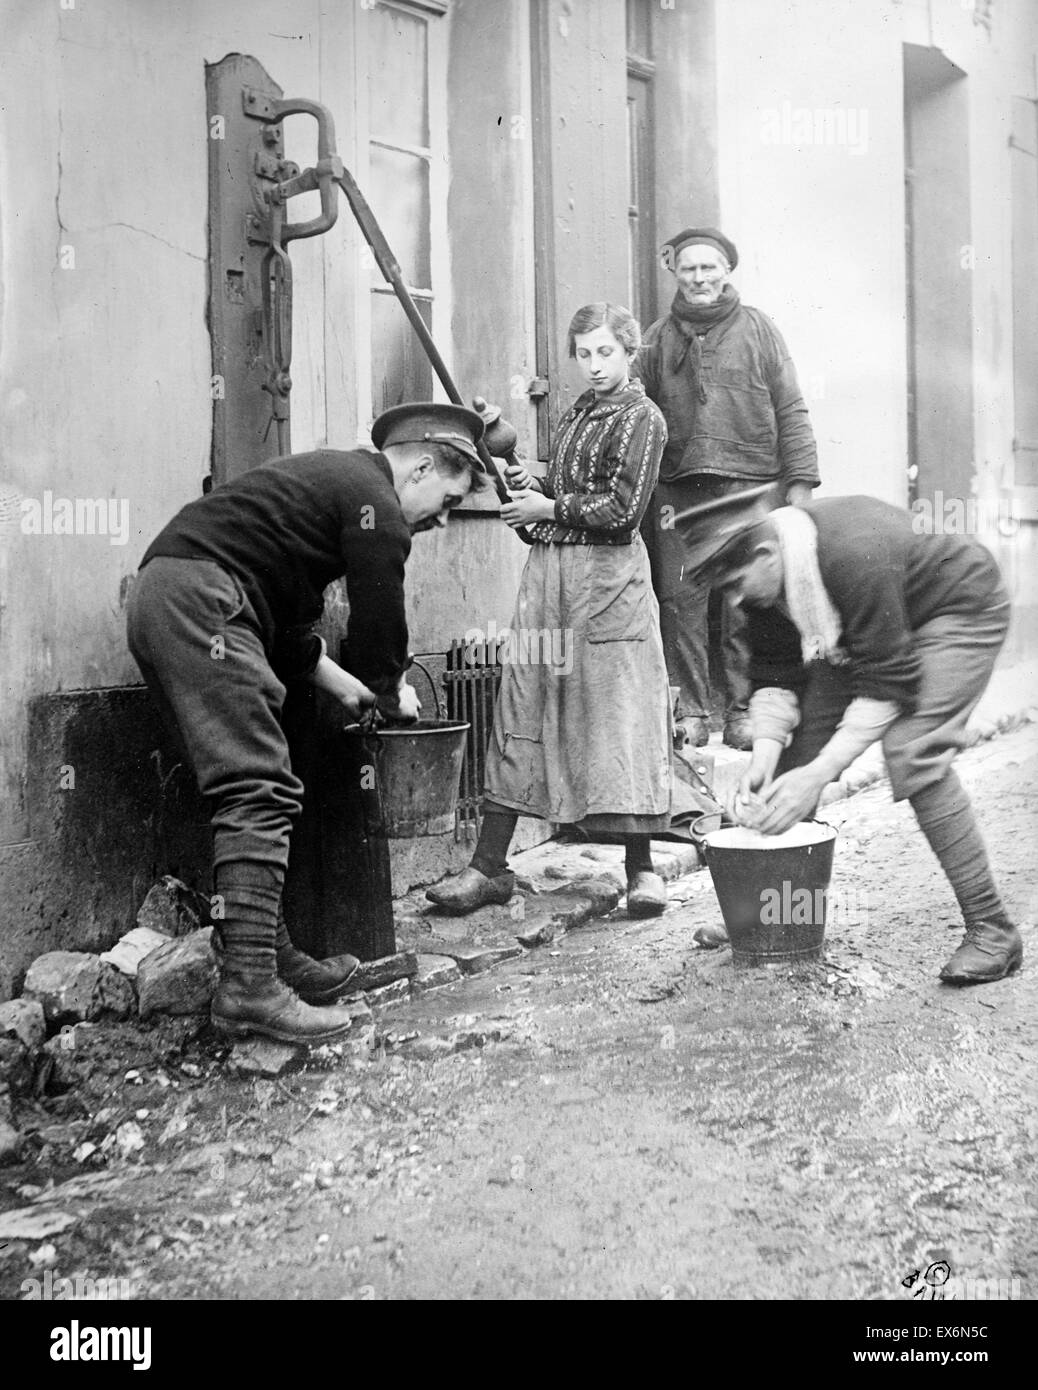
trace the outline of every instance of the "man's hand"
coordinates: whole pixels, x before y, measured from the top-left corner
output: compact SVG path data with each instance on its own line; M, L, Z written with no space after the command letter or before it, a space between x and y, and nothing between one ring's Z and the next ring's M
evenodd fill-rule
M754 743L749 767L740 780L734 796L727 808L735 822L757 828L765 810L763 795L771 785L784 745L774 739L756 739Z
M753 744L750 765L740 781L738 791L740 796L747 797L752 794L764 792L771 785L783 748L783 744L773 739L758 739Z
M822 792L828 781L827 776L812 763L802 767L793 769L777 778L764 793L767 809L758 827L764 834L778 834L812 815L816 808Z
M402 677L397 690L396 708L392 712L393 718L401 722L413 723L417 721L420 715L421 705L414 687Z
M354 719L359 719L365 710L375 704L376 696L369 688L323 653L309 678L315 686L326 691L337 699Z
M807 482L793 482L788 485L786 491L786 501L787 505L802 507L811 501L812 495L812 488Z
M539 491L528 489L514 494L510 502L501 507L501 517L509 527L516 528L542 521L552 521L556 518L554 501L543 496Z

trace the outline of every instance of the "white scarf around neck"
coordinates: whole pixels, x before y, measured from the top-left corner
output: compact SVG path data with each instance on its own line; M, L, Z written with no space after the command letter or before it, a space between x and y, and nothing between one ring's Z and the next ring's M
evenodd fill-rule
M835 665L845 664L847 657L841 645L842 627L840 617L823 584L817 556L817 528L808 513L795 506L785 506L770 513L768 518L775 528L783 561L785 602L792 620L801 636L803 661L825 660Z

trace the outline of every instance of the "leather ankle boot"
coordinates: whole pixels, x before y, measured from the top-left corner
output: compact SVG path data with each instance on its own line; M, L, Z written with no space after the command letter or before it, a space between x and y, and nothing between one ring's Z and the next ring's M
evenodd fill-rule
M211 1022L221 1033L236 1038L256 1035L294 1044L317 1045L343 1037L352 1028L352 1015L346 1007L315 1008L302 1001L276 974L277 906L281 883L274 889L242 873L235 877L236 866L218 866L217 887L228 917L213 932L220 978L211 1005Z
M260 984L253 978L244 978L232 967L222 968L218 985L211 1006L211 1017L214 1027L227 1036L241 1038L254 1035L294 1044L314 1046L345 1037L352 1027L352 1015L346 1006L314 1007L306 1003L276 976Z
M318 1006L334 1003L357 989L353 982L360 965L358 958L347 953L319 961L296 948L291 941L283 908L279 907L276 940L276 965L278 977L306 1003Z
M946 983L961 985L996 981L1018 970L1023 960L1023 947L1019 932L1004 915L973 924L968 924L962 943L940 971L940 979Z

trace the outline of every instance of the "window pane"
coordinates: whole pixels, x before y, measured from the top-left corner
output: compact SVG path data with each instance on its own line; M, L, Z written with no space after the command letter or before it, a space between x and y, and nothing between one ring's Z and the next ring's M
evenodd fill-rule
M374 10L365 12L370 15L369 119L372 137L392 142L428 147L427 35L425 19L379 4Z
M430 211L427 162L421 157L372 146L370 154L371 206L401 267L405 282L420 288L430 288Z
M395 295L376 292L371 294L372 322L372 412L374 416L391 407L408 401L432 399L432 370L415 333ZM430 304L419 301L418 306L427 326L431 326Z

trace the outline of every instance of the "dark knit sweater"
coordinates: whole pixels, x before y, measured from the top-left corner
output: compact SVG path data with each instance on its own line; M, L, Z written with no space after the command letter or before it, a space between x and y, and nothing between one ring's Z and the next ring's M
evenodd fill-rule
M979 612L1003 592L1000 570L988 549L966 536L916 534L910 513L872 497L856 496L819 499L806 508L818 530L818 561L823 583L843 623L841 644L848 654L854 695L895 702L907 710L914 708L919 676L919 660L915 650L914 632L939 615ZM754 689L778 685L802 694L809 670L802 660L800 637L792 621L778 609L747 609L747 633L751 648L750 676Z
M706 400L699 399L693 353L686 350L682 332L670 315L655 321L646 332L635 369L648 395L663 411L669 439L661 462L660 479L664 482L691 475L710 474L759 482L781 478L783 484L801 481L815 487L819 481L816 446L808 414L786 345L773 322L760 310L741 304L732 315L707 328L702 337L702 383Z
M147 549L141 567L157 556L213 560L238 577L259 619L261 638L274 671L285 681L312 672L322 651L318 637L309 630L324 612L323 590L345 575L350 610L345 666L379 695L389 694L405 668L408 642L404 603L404 567L412 543L384 456L368 451L320 451L283 458L253 469L183 507Z

